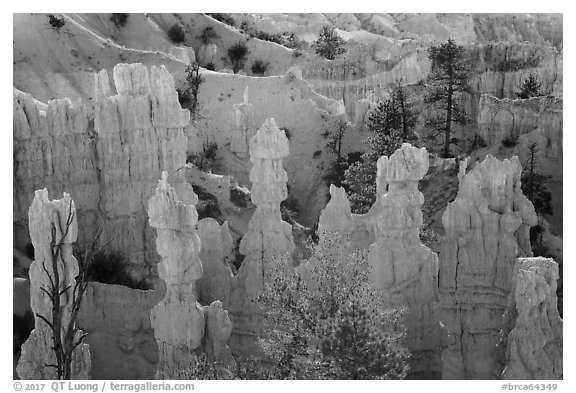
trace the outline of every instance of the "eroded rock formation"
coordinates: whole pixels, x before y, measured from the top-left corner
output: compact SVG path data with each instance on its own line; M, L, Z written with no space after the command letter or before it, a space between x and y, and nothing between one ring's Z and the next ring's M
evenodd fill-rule
M46 187L51 193L70 192L74 195L78 208L78 222L83 231L79 242L89 241L98 229L102 227L102 239L111 240L110 248L124 251L133 265L135 275L153 275L158 256L155 252L154 236L146 220L146 202L151 195L162 170L170 172L173 186L177 189L186 183L183 171L177 171L185 165L187 140L183 130L189 123L189 111L181 109L172 77L164 66L148 68L142 64L118 64L113 71L114 84L111 84L106 69L95 75L95 114L93 120L84 105L73 106L69 99L51 100L47 105L37 102L27 94L14 90L14 149L15 153L14 190L14 222L15 244L23 249L27 241L27 219L25 215L35 189Z
M154 331L150 322L150 311L163 297L164 293L163 289L153 290L144 290L134 289L119 285L113 285L96 282L91 282L86 291L78 318L78 324L88 335L85 340L90 345L91 361L91 379L154 379L159 359L158 349L154 336Z
M287 198L287 175L281 162L289 153L289 143L285 133L278 128L273 118L266 120L260 129L250 140L250 159L253 166L250 172L250 179L252 183L251 200L257 207L249 223L248 230L240 242L240 252L245 258L233 283L230 297L231 301L229 310L233 325L233 336L231 343L232 350L245 353L254 351L254 341L260 329L257 306L249 299L263 289L266 262L272 258L291 254L295 249L291 225L281 219L280 202Z
M521 135L526 134L539 130L544 140L540 147L549 158L562 159L563 121L562 117L563 109L563 100L553 97L536 97L524 100L520 99L513 100L507 99L500 99L487 95L483 95L480 99L478 120L479 133L490 146L498 144L507 137L517 138Z
M322 211L320 215L318 226L318 234L321 242L325 233L335 232L345 236L351 234L354 230L354 223L350 203L345 192L344 188L337 187L332 184L330 186L330 191L331 199Z
M198 299L201 304L208 305L214 301L219 300L226 308L229 303L229 294L231 282L233 275L231 268L228 264L227 259L230 255L233 247L233 240L226 221L221 226L214 218L206 218L199 221L197 227L197 232L201 242L201 247L199 256L203 267L203 275L198 281Z
M185 166L187 141L183 129L189 124L190 112L181 108L172 76L165 68L152 66L150 70L142 64L118 64L114 69L114 83L118 94L112 96L106 70L101 71L96 77L96 97L94 127L97 134L97 148L100 188L99 209L106 218L104 222L105 233L114 238L111 248L129 250L133 262L152 265L157 261L154 251L154 238L150 229L146 224L146 203L152 194L161 171L168 171L171 175L171 184L177 189L180 196L185 197L179 188L185 186L184 172L177 170Z
M158 268L159 276L166 284L166 297L152 309L150 318L160 353L159 365L156 376L160 379L167 379L177 376L179 371L195 367L195 351L200 348L204 334L205 324L203 308L197 303L196 290L196 282L202 275L202 264L199 258L200 241L196 233L197 213L195 207L197 196L190 190L191 199L189 204L182 202L168 183L168 174L164 171L155 193L148 204L149 225L157 231L157 250L162 259Z
M410 376L420 378L439 378L441 370L441 347L443 343L443 333L439 321L438 296L438 256L420 242L419 232L423 222L421 208L424 198L418 187L418 183L428 170L428 154L425 148L419 149L404 143L401 148L389 157L384 156L379 159L377 176L378 188L378 213L375 217L375 243L369 248L369 263L371 267L371 281L376 288L382 289L392 304L410 308L406 317L407 334L406 345L412 354Z
M231 137L230 149L234 154L240 158L247 158L249 155L249 141L256 131L253 105L249 103L248 90L248 86L244 93L244 99L242 103L233 105L235 117L235 122L236 128Z
M443 354L443 379L498 379L496 346L509 293L511 289L514 264L518 256L532 256L528 229L538 222L532 204L522 193L520 186L521 166L517 157L501 161L489 155L466 174L467 161L462 162L459 175L459 190L455 200L447 206L442 218L446 234L440 255L439 289L442 312L441 319L451 335L450 344Z
M64 193L63 199L50 201L47 189L37 190L29 212L30 237L35 251L35 258L29 270L30 284L30 304L35 320L35 327L28 339L22 346L22 352L17 368L17 372L20 378L37 380L52 379L59 379L60 376L54 366L58 364L55 351L54 332L47 322L53 323L53 301L49 296L55 286L60 293L59 322L61 328L58 333L63 341L73 315L73 290L79 270L77 261L72 254L72 244L77 240L78 226L74 204L69 194ZM70 377L74 379L90 379L90 352L88 344L82 343L73 350ZM82 338L83 332L78 329L73 339L75 344ZM75 329L76 324L70 326ZM65 365L60 365L62 370Z
M558 265L552 259L540 258L518 258L514 270L514 282L510 297L509 314L515 316L515 322L513 328L507 336L506 367L502 374L502 379L524 380L528 379L545 380L552 379L557 380L563 378L563 322L558 313L556 291L558 277Z
M168 182L168 172L163 172L155 194L149 199L148 208L150 226L157 230L157 250L162 259L158 269L160 278L166 283L166 297L152 309L150 318L159 351L159 363L156 377L162 379L178 378L183 376L182 372L196 366L196 354L202 352L203 342L210 349L209 356L225 356L224 360L216 357L211 360L230 361L230 355L226 347L229 336L228 330L229 320L219 301L213 302L210 306L202 307L197 300L197 281L203 276L203 267L199 256L200 248L200 239L196 233L197 213L195 208L198 198L190 187L185 191L186 197L181 200Z

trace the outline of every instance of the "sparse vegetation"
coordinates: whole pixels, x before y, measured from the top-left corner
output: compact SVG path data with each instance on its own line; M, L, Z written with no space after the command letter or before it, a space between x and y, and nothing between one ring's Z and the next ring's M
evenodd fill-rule
M251 68L252 72L257 75L264 75L268 69L269 63L265 63L260 60L256 60L253 64Z
M503 146L506 148L511 148L517 145L518 141L518 136L516 136L509 134L501 141L502 146Z
M203 151L200 153L194 153L188 156L187 162L194 165L203 171L210 171L214 164L217 154L218 150L218 146L216 142L212 141L203 144Z
M254 38L256 38L265 41L273 42L291 49L301 49L306 46L306 43L298 38L293 32L273 33L268 33L264 31L258 30L250 26L249 26L247 22L242 22L239 29L242 33Z
M236 23L235 19L231 16L229 14L223 13L208 13L205 15L208 15L217 20L226 24L230 26L235 27Z
M246 45L239 42L228 49L228 56L232 63L234 73L238 73L239 70L243 69L247 58L248 53L248 49Z
M235 186L231 186L229 189L230 199L235 205L239 207L244 208L248 207L251 203L251 199L250 192L239 187Z
M125 13L113 13L110 19L114 24L117 28L121 28L125 26L128 20L129 15Z
M346 52L345 42L338 34L335 30L335 28L329 25L324 25L320 31L318 39L314 42L313 46L318 54L329 60L334 60L338 56Z
M130 273L129 268L130 265L126 256L123 252L116 250L110 250L106 251L101 251L95 254L87 270L87 280L108 284L122 285L134 289L150 289L150 286L145 279L137 279ZM80 256L79 261L82 260Z
M56 30L56 31L60 32L61 30L65 25L65 20L63 16L59 17L58 17L53 14L49 14L47 15L49 22L50 26Z
M208 26L203 30L201 35L199 38L202 43L206 45L212 43L220 37L218 35L212 26Z
M181 43L185 41L185 29L183 24L181 23L176 23L172 25L168 31L168 36L173 43Z

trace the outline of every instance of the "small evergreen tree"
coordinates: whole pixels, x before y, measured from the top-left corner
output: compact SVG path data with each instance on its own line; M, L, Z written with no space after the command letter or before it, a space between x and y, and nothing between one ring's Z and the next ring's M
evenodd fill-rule
M447 159L450 155L450 144L454 142L451 136L453 123L467 124L468 119L463 109L457 101L457 93L469 92L468 81L471 71L464 58L465 50L463 46L457 44L450 38L447 42L430 48L428 52L429 58L432 62L432 70L428 78L430 92L425 96L425 101L440 110L441 116L428 121L428 124L436 131L432 134L433 138L444 133L443 157Z
M524 80L523 84L519 93L517 93L517 97L523 99L527 99L533 97L537 97L541 95L540 90L542 83L538 81L537 77L531 73L526 80Z
M315 48L317 54L318 54L329 60L334 60L338 56L346 52L345 41L340 37L332 26L328 25L324 25L321 30L318 39L312 44Z

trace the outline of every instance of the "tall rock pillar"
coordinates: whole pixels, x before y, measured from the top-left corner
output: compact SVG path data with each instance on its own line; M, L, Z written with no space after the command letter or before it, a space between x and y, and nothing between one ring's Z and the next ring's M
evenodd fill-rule
M514 265L518 256L531 256L529 236L529 227L538 223L532 203L521 193L520 180L522 169L517 157L508 160L500 161L490 155L466 174L467 162L462 162L459 175L459 190L455 200L446 207L442 220L446 233L440 255L439 288L443 322L450 333L450 343L443 353L443 379L499 379L497 345L499 340L502 322L512 284Z
M197 281L202 275L202 265L198 256L200 243L196 230L197 214L194 201L188 205L179 200L173 188L168 183L168 174L164 171L155 193L148 202L149 223L157 232L156 246L161 259L158 269L160 278L164 280L167 288L166 297L151 310L151 322L159 349L160 357L156 378L169 379L175 377L177 371L195 366L195 350L200 348L204 334L205 320L202 307L197 303L195 287Z
M255 120L255 114L253 106L249 101L248 94L248 86L244 93L242 103L233 105L236 129L232 136L230 150L240 158L248 158L249 154L249 146L250 140L256 131Z
M418 189L418 182L427 172L429 163L426 148L418 149L406 143L389 157L383 156L377 162L377 178L379 195L377 201L378 214L375 218L375 243L369 248L369 263L371 267L371 281L375 287L382 290L392 304L399 306L408 306L408 313L406 317L407 332L406 345L412 353L409 377L431 379L440 377L441 367L441 346L443 342L443 333L439 321L438 298L438 256L420 242L419 231L423 221L421 207L425 199Z
M51 292L52 283L56 284L61 292L59 313L61 327L60 336L64 339L64 327L68 326L73 312L73 298L72 289L79 271L78 264L72 253L72 244L76 241L78 234L76 211L74 203L68 194L64 193L64 197L59 200L49 201L47 189L37 190L28 214L30 236L34 249L35 257L29 271L31 308L35 317L35 327L28 339L22 346L22 353L17 368L17 372L20 378L37 380L58 379L56 367L57 361L55 352L53 331L43 318L51 322L53 318L53 302L45 291ZM81 344L72 352L71 379L91 379L90 370L90 353L88 344ZM53 265L53 249L58 243L56 261L58 278L55 277ZM83 333L79 329L74 338L74 342L78 342Z
M258 319L259 310L249 298L263 289L266 263L272 258L290 255L295 249L291 225L281 219L280 202L287 198L287 174L282 165L282 160L289 155L289 142L284 132L278 128L273 118L266 120L260 129L250 140L250 159L253 165L249 175L252 183L251 200L257 207L249 223L247 232L240 242L240 252L245 258L233 283L230 299L230 312L233 325L232 350L240 352L253 352L255 339L261 327Z
M230 363L231 359L227 345L230 334L230 322L227 311L222 308L221 302L215 301L209 306L202 307L197 300L197 281L203 276L203 268L199 255L201 244L196 232L197 214L195 206L199 199L190 187L186 202L181 201L174 190L168 183L168 174L164 171L155 193L150 199L148 205L149 224L157 231L156 247L161 259L158 269L160 278L166 283L166 297L152 309L150 318L159 350L159 362L156 379L176 379L187 376L181 372L195 367L197 354L205 351L210 359Z

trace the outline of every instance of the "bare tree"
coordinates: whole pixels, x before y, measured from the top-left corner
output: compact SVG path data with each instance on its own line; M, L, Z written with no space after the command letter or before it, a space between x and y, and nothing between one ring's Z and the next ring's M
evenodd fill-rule
M55 224L51 229L51 264L47 268L45 260L41 266L49 280L48 287L43 287L39 289L48 296L52 305L52 313L51 317L37 313L36 315L49 326L52 331L53 343L53 348L56 358L56 364L47 364L46 367L56 367L58 379L67 380L72 378L72 365L74 350L82 343L87 334L81 332L76 323L77 318L84 294L88 286L88 267L94 255L101 250L104 246L97 249L96 245L102 230L97 231L93 244L85 249L78 265L79 272L73 284L65 281L65 277L61 277L61 272L59 268L59 262L62 258L62 252L64 241L68 234L75 217L72 201L70 203L65 228L56 228L56 225L60 225L60 220L55 220Z

